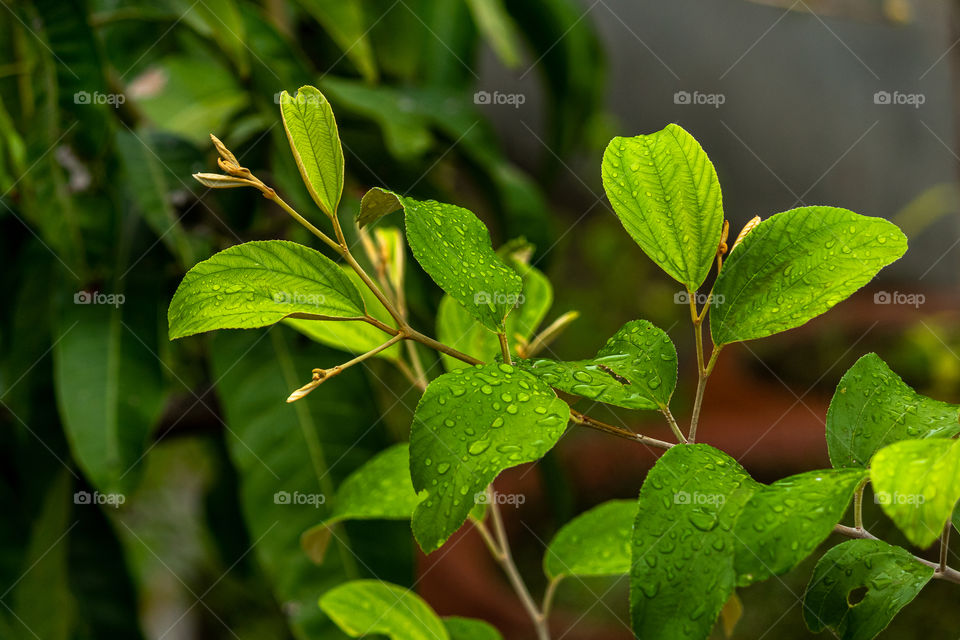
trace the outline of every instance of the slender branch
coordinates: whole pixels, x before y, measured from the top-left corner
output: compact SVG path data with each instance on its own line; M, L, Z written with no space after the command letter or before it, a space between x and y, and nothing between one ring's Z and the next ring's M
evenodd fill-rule
M940 564L925 559L914 555L914 560L936 570L933 577L955 583L960 584L960 571L944 565L941 569ZM839 524L836 524L833 530L836 533L855 539L859 539L880 540L865 529L858 529Z
M548 584L545 591L541 607L541 615L545 621L549 619L549 616L558 586L564 576L560 575L553 578Z
M706 386L707 380L715 365L722 347L714 346L708 363L705 368L701 369L698 376L698 382L688 438L689 442L692 443L696 441L697 428ZM699 335L699 325L698 327L698 337Z
M489 529L483 520L475 519L471 516L471 520L478 531L491 554L498 563L502 562L504 557L504 553L500 548Z
M343 256L343 248L339 244L324 233L302 216L287 203L271 188L267 187L267 190L261 190L266 198L276 203L303 226L339 254Z
M667 420L668 424L680 443L687 443L687 439L683 434L675 418L670 410L669 406L665 405L659 408L661 412Z
M579 317L579 312L575 311L568 311L559 317L541 332L530 342L523 348L523 357L528 358L532 358L555 339L566 327Z
M426 335L406 325L405 329L406 337L421 343L435 350L472 365L483 364L482 361L459 351Z
M286 399L288 403L294 402L304 397L321 384L327 380L339 374L344 370L367 359L388 348L403 339L403 335L398 333L384 343L367 352L357 356L347 362L329 369L313 369L313 379L308 383L295 391Z
M549 630L544 616L536 605L513 560L496 497L495 492L491 485L488 489L489 502L488 506L496 537L499 543L499 548L502 552L499 561L516 593L535 626L538 640L550 640Z
M858 485L854 493L854 525L857 530L863 530L862 508L864 491L867 483L869 481L869 477L865 477Z
M653 438L625 429L608 424L586 415L572 408L570 412L571 420L575 423L640 443L659 448L668 449L676 445L671 443Z
M947 568L948 553L949 547L949 542L952 525L951 519L948 519L945 525L941 538L940 552L938 572L943 573Z
M505 332L498 332L498 337L503 358L505 364L512 365L512 361L509 344Z

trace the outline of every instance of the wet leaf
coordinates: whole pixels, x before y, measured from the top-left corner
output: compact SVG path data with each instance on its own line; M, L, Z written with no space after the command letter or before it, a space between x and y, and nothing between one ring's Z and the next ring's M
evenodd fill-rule
M638 504L633 500L612 500L599 505L578 516L563 526L549 544L544 557L544 572L551 579L566 575L589 576L604 576L625 575L630 572L631 546L632 533Z
M357 580L342 584L326 592L320 599L320 608L348 635L355 638L381 633L394 640L450 640L445 625L428 604L410 589L376 580Z

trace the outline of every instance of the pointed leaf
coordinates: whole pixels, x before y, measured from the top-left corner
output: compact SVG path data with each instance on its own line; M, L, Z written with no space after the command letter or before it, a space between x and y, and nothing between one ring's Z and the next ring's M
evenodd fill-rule
M440 547L462 524L476 501L485 499L485 488L504 469L539 459L553 446L564 432L569 418L569 407L546 385L531 375L507 364L488 364L460 370L440 376L430 384L417 406L411 431L410 450L410 466L414 489L427 492L427 498L417 506L413 518L413 531L422 549L428 553Z
M612 500L599 505L580 515L562 527L547 547L544 558L544 573L551 579L566 575L589 576L604 576L625 575L630 572L631 546L632 532L638 504L633 500Z
M939 537L960 496L960 440L938 438L897 442L880 450L872 459L870 473L876 501L912 543L925 549Z
M830 628L840 640L870 640L878 635L901 609L914 599L932 577L935 570L920 563L908 551L877 540L850 540L830 549L819 561L804 596L803 611L806 624L814 633Z
M409 589L376 580L357 580L342 584L326 592L320 599L320 608L348 635L355 638L381 633L394 640L449 640L449 635L443 622L425 601Z
M302 86L294 98L284 91L280 94L280 105L284 125L293 155L307 189L315 203L330 217L335 217L342 193L344 177L344 159L336 121L331 107L325 96L314 86Z
M692 290L696 290L708 276L718 248L723 220L722 198L719 182L713 165L697 141L679 125L671 124L659 132L629 138L617 137L610 142L603 156L602 167L603 184L614 211L629 234L652 260L672 277Z
M931 399L915 392L874 353L862 357L844 374L831 401L826 420L826 438L833 467L866 467L873 455L884 446L901 440L937 437L952 437L960 433L960 406Z
M264 327L296 313L323 318L355 318L364 316L364 302L358 290L333 261L313 249L289 241L272 240L251 242L231 247L194 266L185 276L174 295L169 307L168 316L170 338L174 339L216 329Z
M419 201L380 189L372 189L363 198L358 220L362 226L401 207L405 210L407 240L417 261L434 281L465 308L467 312L492 331L503 330L505 317L517 305L523 284L520 276L503 261L492 249L489 234L484 224L471 212L463 208L434 201Z
M677 354L672 342L664 332L646 320L629 321L610 338L593 359L568 362L541 359L517 362L518 366L532 373L549 385L562 391L589 398L596 401L632 409L654 409L667 406L675 388L677 376Z
M733 527L744 505L759 486L733 458L707 445L677 445L667 451L648 474L640 493L633 537L630 592L633 629L638 638L677 639L707 639L721 610L736 586Z
M718 345L764 337L800 326L825 312L869 282L882 268L900 258L907 249L907 239L895 225L883 219L863 216L842 208L814 206L799 208L777 214L759 223L728 256L714 286L710 315L710 328L714 343Z
M760 486L745 505L734 529L735 545L735 563L739 586L745 586L791 570L815 550L830 534L845 512L856 487L867 476L864 470L825 470L807 472L782 479L768 486Z

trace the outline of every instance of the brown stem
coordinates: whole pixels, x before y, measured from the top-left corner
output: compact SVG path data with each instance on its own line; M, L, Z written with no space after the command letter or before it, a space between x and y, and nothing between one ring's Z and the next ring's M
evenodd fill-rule
M571 418L575 423L627 439L651 446L669 450L675 444L653 438L625 429L608 424L586 415L572 408L570 412Z

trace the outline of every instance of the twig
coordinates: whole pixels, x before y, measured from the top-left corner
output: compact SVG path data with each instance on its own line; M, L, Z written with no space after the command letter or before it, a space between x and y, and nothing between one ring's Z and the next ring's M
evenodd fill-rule
M934 578L941 579L955 583L960 584L960 572L945 565L941 568L940 564L925 559L914 555L915 560L925 565L935 569ZM834 526L834 532L855 539L859 539L880 540L865 529L858 529L839 524Z

